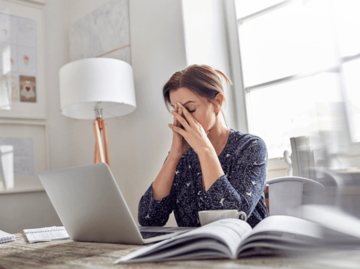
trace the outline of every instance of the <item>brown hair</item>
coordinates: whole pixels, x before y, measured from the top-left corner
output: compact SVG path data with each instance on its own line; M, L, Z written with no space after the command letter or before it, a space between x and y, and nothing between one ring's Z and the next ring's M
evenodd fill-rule
M209 66L205 65L197 65L195 64L173 74L163 88L163 95L166 107L170 111L171 104L170 99L170 91L180 89L178 88L184 87L190 90L199 96L205 97L210 103L220 92L224 98L224 102L226 103L225 95L223 90L222 83L223 79L226 81L227 85L232 84L230 80L224 73ZM227 124L225 118L223 111L221 110L226 124Z

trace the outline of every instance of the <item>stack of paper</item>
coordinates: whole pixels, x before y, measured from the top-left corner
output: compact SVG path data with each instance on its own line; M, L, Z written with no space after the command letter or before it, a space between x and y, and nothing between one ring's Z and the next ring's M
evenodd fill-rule
M4 232L0 230L0 244L3 243L5 243L15 241L15 236L11 234Z

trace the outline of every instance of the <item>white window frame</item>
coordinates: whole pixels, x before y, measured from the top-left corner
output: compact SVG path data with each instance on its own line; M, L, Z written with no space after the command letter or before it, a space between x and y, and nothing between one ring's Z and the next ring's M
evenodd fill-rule
M258 90L270 86L308 77L324 72L335 72L338 74L341 85L345 87L343 70L342 69L342 64L356 59L360 59L360 53L352 56L339 58L336 66L314 72L302 74L295 74L259 84L246 87L245 88L244 83L238 29L239 31L239 25L243 23L273 11L295 2L294 0L286 0L241 18L237 20L236 13L235 0L224 0L224 7L228 33L228 42L229 46L232 75L234 86L236 108L236 112L238 116L238 126L240 131L247 132L251 131L250 111L248 105L250 101L248 95L251 91ZM346 156L352 157L360 155L360 142L352 143L349 141L351 146ZM347 125L351 127L349 120L351 114L348 110L349 106L347 104L346 107ZM349 102L345 91L341 91L343 95L343 101ZM273 158L275 161L283 158ZM282 168L277 166L277 168L283 169Z

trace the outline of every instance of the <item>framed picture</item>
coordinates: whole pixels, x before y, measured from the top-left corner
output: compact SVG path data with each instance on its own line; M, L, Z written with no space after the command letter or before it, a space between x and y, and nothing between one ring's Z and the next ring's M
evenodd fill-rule
M48 170L48 158L47 127L45 123L34 122L30 121L19 121L15 122L5 121L0 121L0 128L1 130L0 137L0 194L4 193L25 192L43 190L43 187L37 175L40 172Z
M69 49L71 61L87 58L98 57L112 58L124 61L131 64L130 51L129 0L111 0L106 3L79 20L75 22L70 26L69 35Z
M0 0L0 118L46 119L46 106L44 66L43 22L43 6L24 2L12 2Z

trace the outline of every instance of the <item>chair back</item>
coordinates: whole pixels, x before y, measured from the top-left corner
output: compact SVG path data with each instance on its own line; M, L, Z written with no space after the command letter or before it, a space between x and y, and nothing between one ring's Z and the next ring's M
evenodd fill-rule
M303 184L308 183L312 184L318 187L324 188L323 185L313 180L307 178L287 176L285 177L276 178L265 181L268 185L268 202L267 207L270 215L285 215L297 217L301 217L301 206L303 202Z

